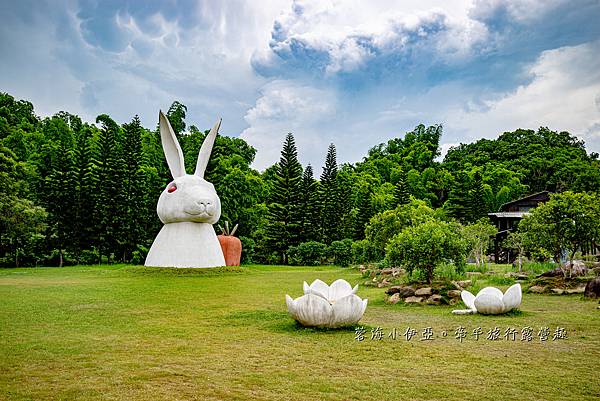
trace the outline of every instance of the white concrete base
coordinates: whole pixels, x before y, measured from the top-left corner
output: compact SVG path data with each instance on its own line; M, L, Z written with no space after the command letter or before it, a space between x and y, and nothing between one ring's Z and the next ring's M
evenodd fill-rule
M145 266L160 267L205 268L225 266L225 261L220 245L213 227L211 224L190 222L166 223L155 239L149 252L146 259Z

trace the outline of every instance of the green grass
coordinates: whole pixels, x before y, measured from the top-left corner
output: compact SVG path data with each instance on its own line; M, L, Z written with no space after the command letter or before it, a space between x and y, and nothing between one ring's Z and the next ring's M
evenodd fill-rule
M316 330L300 328L287 316L284 295L301 296L303 280L343 278L354 284L365 281L356 270L327 267L254 266L211 270L177 269L153 269L125 266L81 266L64 268L0 269L0 400L174 400L185 399L212 400L363 400L404 399L427 400L499 399L574 400L598 399L600 383L597 367L600 356L600 313L596 302L585 301L579 296L552 296L525 294L521 310L505 316L453 316L450 306L409 306L384 304L384 289L360 287L359 296L369 298L369 305L361 324L367 329L366 340L357 342L354 330ZM478 326L485 332L496 326L500 329L547 326L553 331L558 325L568 331L567 340L540 342L474 340L469 333ZM370 340L370 330L381 326L386 334L382 341ZM433 341L419 341L423 329L431 326L436 337ZM453 338L456 327L463 326L469 335L463 343ZM401 336L408 325L419 332L410 342ZM399 331L397 341L386 336L395 326ZM440 337L442 331L449 333L445 339Z

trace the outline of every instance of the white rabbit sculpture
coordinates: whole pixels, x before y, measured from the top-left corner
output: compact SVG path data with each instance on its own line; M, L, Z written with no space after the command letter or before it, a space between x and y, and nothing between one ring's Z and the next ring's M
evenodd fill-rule
M225 266L224 256L215 232L213 226L220 218L221 210L221 203L213 185L203 178L221 121L217 122L206 137L200 150L194 175L186 174L183 153L170 124L165 115L160 110L159 121L161 140L166 160L174 180L168 184L160 196L157 206L157 214L164 225L154 241L145 261L145 266L164 267L186 267L201 268Z

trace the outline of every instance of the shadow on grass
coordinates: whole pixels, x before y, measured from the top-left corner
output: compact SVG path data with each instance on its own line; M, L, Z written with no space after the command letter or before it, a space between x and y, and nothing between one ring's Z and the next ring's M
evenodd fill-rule
M284 333L296 335L308 335L316 333L325 334L331 334L346 333L350 332L354 333L357 325L334 329L326 328L304 327L290 317L288 313L268 310L255 310L253 311L240 311L232 313L225 318L234 326L241 326L246 327L250 326L276 333ZM366 329L370 329L368 326L360 325Z

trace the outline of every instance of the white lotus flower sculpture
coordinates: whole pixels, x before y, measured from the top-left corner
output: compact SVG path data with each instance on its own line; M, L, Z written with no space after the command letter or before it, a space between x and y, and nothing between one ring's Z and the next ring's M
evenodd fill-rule
M502 314L520 306L522 298L522 293L520 284L514 284L513 286L509 287L504 294L498 288L492 287L486 287L479 291L475 297L471 292L464 290L461 293L461 297L463 301L472 313L491 314Z
M363 300L355 294L358 289L358 284L353 289L347 281L340 279L336 280L329 286L324 282L318 279L309 286L305 281L303 285L304 291L304 295L294 300L290 296L286 294L286 302L289 314L297 321L304 326L336 328L351 325L357 323L363 315L367 305L368 299Z

